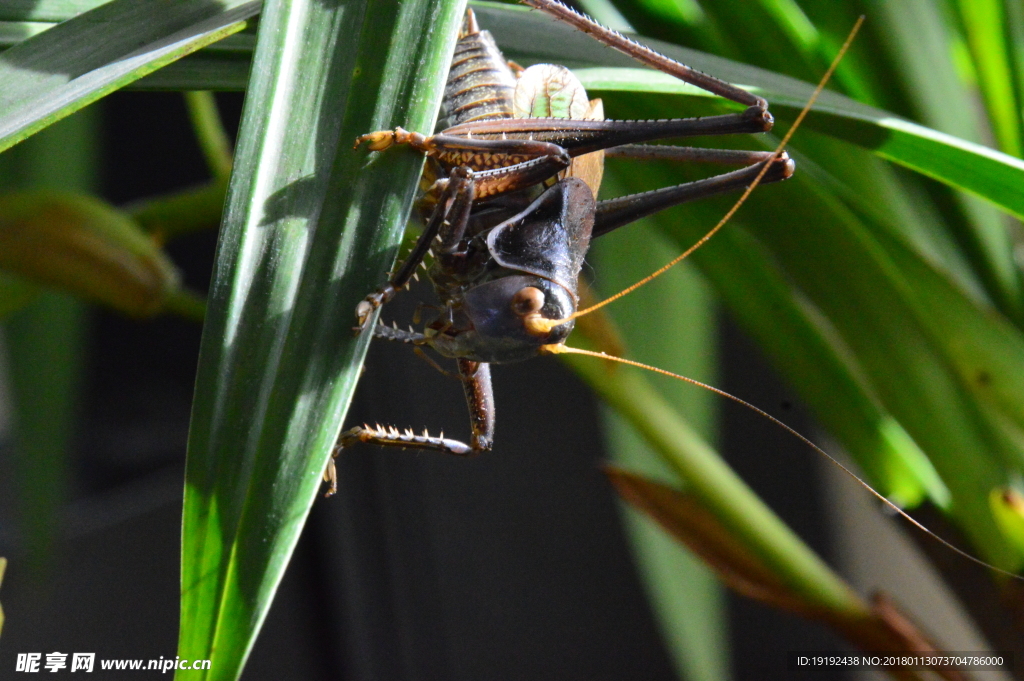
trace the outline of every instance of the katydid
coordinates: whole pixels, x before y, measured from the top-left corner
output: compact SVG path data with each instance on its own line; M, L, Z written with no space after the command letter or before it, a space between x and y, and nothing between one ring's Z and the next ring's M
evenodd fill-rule
M391 427L358 426L342 433L335 453L358 442L469 455L492 449L494 434L494 409L489 364L525 360L566 341L578 303L578 276L592 239L672 205L749 187L760 174L762 183L782 181L794 173L794 162L784 153L639 145L664 138L767 132L773 123L766 100L670 59L580 15L553 0L525 0L529 4L571 24L641 62L747 107L744 111L714 116L651 121L604 120L600 100L589 100L581 84L566 67L545 64L523 69L505 60L487 31L481 30L468 9L449 75L438 133L429 136L400 129L363 134L355 143L379 152L397 144L409 145L427 155L426 190L421 206L427 224L415 247L386 284L357 305L358 332L372 331L376 337L430 347L443 356L456 359L469 405L472 433L469 443ZM742 166L739 170L680 185L604 201L596 200L605 148L625 156L660 157ZM374 312L408 285L429 253L434 259L427 272L441 302L441 312L418 332L373 325Z

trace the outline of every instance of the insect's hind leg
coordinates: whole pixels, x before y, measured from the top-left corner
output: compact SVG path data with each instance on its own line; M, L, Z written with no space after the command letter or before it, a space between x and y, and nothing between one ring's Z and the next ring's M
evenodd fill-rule
M425 430L419 436L410 429L400 430L392 426L368 425L358 426L343 432L337 441L322 478L330 484L325 496L331 496L337 492L337 473L334 460L343 450L359 443L364 443L397 448L427 450L467 457L491 450L493 445L495 414L490 370L488 364L461 359L458 362L460 376L463 383L470 414L472 433L469 443L443 437L443 432L437 437L432 436Z
M746 189L761 172L766 161L762 160L745 168L704 179L642 193L630 195L598 202L592 234L595 238L644 217L679 204L724 193ZM796 164L784 153L773 161L761 180L761 184L783 181L792 176ZM726 152L726 154L747 155L754 159L765 153L770 158L772 152Z
M626 144L609 148L604 151L606 157L619 158L627 158L635 160L659 160L679 162L713 163L711 164L748 166L771 159L775 153L771 151L754 151L666 145ZM788 155L782 154L778 158L788 161Z
M766 111L768 106L766 100L729 83L699 71L659 53L621 34L598 23L555 0L520 0L525 4L540 10L568 24L642 63L712 93L744 105Z

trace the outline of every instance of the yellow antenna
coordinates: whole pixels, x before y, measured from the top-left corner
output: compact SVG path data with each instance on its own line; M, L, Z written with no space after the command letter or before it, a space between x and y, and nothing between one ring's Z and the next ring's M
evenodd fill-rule
M760 183L770 167L779 157L821 93L856 36L865 18L862 14L857 20L846 40L796 119L781 141L755 178L727 213L721 218L719 222L700 239L678 256L651 274L616 294L594 305L577 311L564 319L552 320L536 315L524 320L529 331L538 335L545 335L555 327L599 309L628 294L663 274L690 255L714 236L732 217L745 202Z
M1024 581L1024 577L990 564L947 541L929 529L875 489L846 466L808 438L782 421L749 402L720 389L692 378L649 365L599 352L570 347L560 344L551 344L540 347L542 354L578 354L620 363L654 372L680 380L712 392L730 400L764 417L794 436L840 469L879 500L918 529L958 555L976 564L1017 580Z

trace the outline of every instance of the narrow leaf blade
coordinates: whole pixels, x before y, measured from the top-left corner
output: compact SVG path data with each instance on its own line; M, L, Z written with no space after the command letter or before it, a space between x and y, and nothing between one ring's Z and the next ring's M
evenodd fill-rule
M373 155L351 149L356 135L400 124L415 130L431 130L463 8L459 2L345 2L326 5L315 0L281 0L265 7L222 231L201 352L187 466L183 535L181 656L213 660L204 678L236 678L247 656L320 485L320 478L357 379L369 337L353 337L354 304L378 285L394 254L416 187L422 159L412 151ZM409 25L423 28L410 40Z

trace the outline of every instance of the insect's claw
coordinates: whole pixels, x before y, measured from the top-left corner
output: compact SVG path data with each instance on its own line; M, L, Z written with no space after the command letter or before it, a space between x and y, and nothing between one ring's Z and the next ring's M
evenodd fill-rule
M356 307L357 326L355 328L357 335L366 329L372 316L375 306L368 300L363 300L358 303Z
M765 100L759 98L758 104L752 105L744 112L744 116L756 121L761 125L764 132L770 131L774 124L774 119L771 113L767 110L768 105Z
M358 303L355 309L358 327L355 327L356 336L369 329L371 325L371 320L373 312L391 299L395 295L396 290L391 284L387 284L381 289L369 295L363 300Z
M365 142L369 151L382 151L396 143L396 131L377 131L362 135L356 139L352 149L356 149Z
M435 148L431 139L420 133L407 131L400 127L397 127L393 130L376 131L362 135L356 139L352 149L356 149L365 142L369 151L382 151L394 145L407 144L420 151L428 153Z
M337 492L338 485L337 476L337 472L333 457L328 460L322 479L330 484L324 495L325 499L332 496Z

